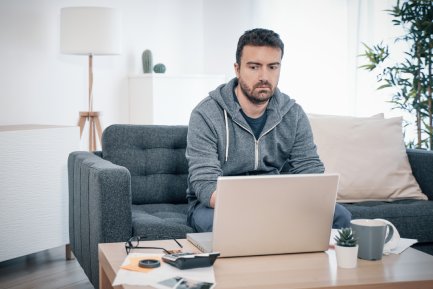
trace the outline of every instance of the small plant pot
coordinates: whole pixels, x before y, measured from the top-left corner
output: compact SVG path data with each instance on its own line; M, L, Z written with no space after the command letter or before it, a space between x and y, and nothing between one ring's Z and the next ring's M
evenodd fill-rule
M354 247L346 247L335 245L335 250L337 261L337 263L338 267L343 268L355 268L357 265L358 245Z

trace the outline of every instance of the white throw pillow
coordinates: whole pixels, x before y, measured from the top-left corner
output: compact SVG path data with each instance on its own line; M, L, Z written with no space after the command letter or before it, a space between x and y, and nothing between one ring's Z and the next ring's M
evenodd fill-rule
M320 158L324 164L326 173L340 173L340 180L337 199L338 202L357 202L371 200L390 201L400 199L418 199L427 200L426 196L421 191L413 175L408 159L402 133L401 117L385 119L379 115L368 118L363 118L344 116L316 115L308 115Z

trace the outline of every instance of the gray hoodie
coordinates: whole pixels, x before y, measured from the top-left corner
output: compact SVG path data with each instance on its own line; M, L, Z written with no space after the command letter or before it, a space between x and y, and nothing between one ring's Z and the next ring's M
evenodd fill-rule
M191 115L188 129L186 155L189 167L187 198L191 202L196 203L196 200L209 206L211 194L216 190L216 181L219 176L246 175L251 174L273 174L288 173L292 174L307 173L323 173L324 167L317 154L310 125L307 117L302 108L286 95L276 89L267 106L267 119L264 127L258 139L256 139L250 127L240 112L241 107L234 97L234 89L237 85L237 78L233 78L229 83L221 85L213 91L195 107Z

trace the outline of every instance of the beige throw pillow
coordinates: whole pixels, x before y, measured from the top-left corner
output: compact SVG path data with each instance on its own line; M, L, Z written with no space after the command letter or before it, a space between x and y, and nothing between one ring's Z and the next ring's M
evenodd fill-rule
M380 115L369 118L321 115L309 115L315 142L317 146L318 153L326 168L326 173L340 173L340 180L337 199L338 202L357 202L371 200L390 201L400 199L421 199L426 200L427 198L421 191L418 184L412 174L403 139L402 128L402 119L398 117L383 120Z

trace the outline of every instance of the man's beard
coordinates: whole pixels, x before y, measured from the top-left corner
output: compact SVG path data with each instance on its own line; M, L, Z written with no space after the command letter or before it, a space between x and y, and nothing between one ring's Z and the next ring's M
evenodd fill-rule
M255 84L252 88L247 85L240 77L238 80L240 88L249 101L254 104L262 104L267 102L273 95L275 90L270 83L266 81L262 81L258 83ZM270 89L260 89L260 87L266 87Z

